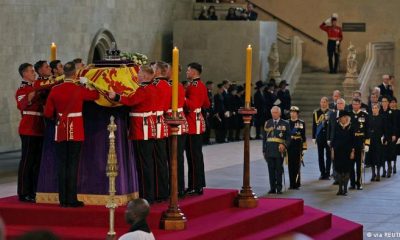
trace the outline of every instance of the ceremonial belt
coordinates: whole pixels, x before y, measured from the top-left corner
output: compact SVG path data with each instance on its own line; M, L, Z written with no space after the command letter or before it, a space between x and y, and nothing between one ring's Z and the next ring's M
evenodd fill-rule
M163 116L164 112L165 111L155 111L154 113L156 116L156 137L158 140L161 136L161 131L162 125L161 120L161 116Z
M43 113L42 112L30 111L23 111L22 114L25 115L39 116L43 116Z
M364 133L355 133L356 138L357 137L364 136Z
M142 126L143 130L143 138L144 140L148 140L148 123L147 118L154 115L154 113L152 112L136 113L130 112L129 115L131 117L141 117L143 118L143 122Z
M152 112L136 113L130 112L129 115L131 117L148 117L154 115L154 113Z
M201 108L197 108L193 111L196 113L196 134L200 134L201 130L200 128L201 128L200 116L201 112Z
M69 113L67 116L68 118L73 117L81 117L82 116L82 112L78 112L74 113Z
M302 137L300 136L291 136L291 139L297 140L301 139L299 140L302 140Z
M279 138L271 137L272 138L267 138L267 142L272 142L284 144L286 142L284 140Z
M179 112L183 112L183 108L178 108L177 110L178 114ZM172 109L170 109L166 112L168 113L172 113Z

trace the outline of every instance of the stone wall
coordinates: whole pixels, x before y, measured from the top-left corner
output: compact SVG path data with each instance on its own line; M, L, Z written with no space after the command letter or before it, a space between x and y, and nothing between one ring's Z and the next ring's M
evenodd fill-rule
M58 47L58 57L63 63L79 56L86 61L92 41L97 31L102 28L106 28L113 34L120 49L124 51L137 51L148 55L150 59L168 58L170 54L168 47L172 46L172 29L174 20L191 19L193 4L192 0L106 0L34 0L0 0L0 7L0 77L2 84L0 91L0 152L20 149L20 141L17 131L20 118L19 113L16 109L14 94L19 85L20 79L16 68L23 62L29 62L33 63L41 59L48 59L50 52L49 47L51 42L55 42Z
M252 76L253 84L259 80L266 80L268 73L268 57L272 43L277 41L276 22L244 21L177 21L174 27L174 34L173 38L174 45L180 48L180 63L184 66L191 62L196 61L202 64L204 69L202 76L204 81L210 80L217 84L226 79L237 82L239 84L244 83L245 77L246 47L250 44L253 49L253 63ZM181 72L180 80L185 78L185 71Z
M319 29L319 25L334 12L339 13L339 22L340 26L344 22L357 22L366 23L366 32L344 32L344 38L342 46L341 67L344 72L345 62L347 54L347 49L350 41L355 45L359 54L358 59L360 66L364 63L366 45L370 42L395 42L395 75L399 79L400 69L400 32L397 24L400 20L400 16L397 11L400 7L400 1L394 0L382 0L378 1L374 0L340 0L332 1L310 0L295 1L291 0L252 0L252 2L261 6L268 11L290 23L310 35L322 41L324 45L318 45L305 38L298 32L278 22L278 32L288 37L295 35L302 37L305 42L303 48L303 64L306 68L321 70L319 69L328 70L326 47L327 34ZM259 10L259 20L268 20L271 18Z

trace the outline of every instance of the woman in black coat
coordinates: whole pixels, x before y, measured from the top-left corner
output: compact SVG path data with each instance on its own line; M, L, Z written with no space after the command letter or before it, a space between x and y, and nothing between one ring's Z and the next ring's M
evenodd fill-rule
M351 168L353 167L354 155L354 132L352 128L350 123L351 119L347 111L340 111L338 122L335 126L333 134L333 139L331 143L333 149L334 155L334 168L337 174L337 180L339 184L339 190L336 195L347 195L347 188L349 180Z
M369 129L370 145L368 153L369 164L371 165L372 169L372 174L371 181L380 181L380 170L384 162L383 161L383 137L385 133L385 126L383 117L380 114L380 108L379 104L374 104L370 107L372 108L372 113L369 117Z

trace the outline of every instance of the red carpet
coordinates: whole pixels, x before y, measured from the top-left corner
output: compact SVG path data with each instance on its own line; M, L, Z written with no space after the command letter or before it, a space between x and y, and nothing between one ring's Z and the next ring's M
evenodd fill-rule
M165 231L157 229L162 212L167 209L167 203L152 205L151 213L148 221L156 239L203 239L270 239L289 232L296 232L304 234L316 239L347 239L351 240L362 239L362 225L334 216L330 214L304 205L302 200L292 199L271 199L265 198L259 199L259 207L252 209L241 209L233 207L233 200L238 192L234 190L206 189L203 196L189 197L180 201L180 205L188 220L186 231ZM43 204L31 204L19 202L16 197L0 198L0 214L6 223L7 239L11 239L31 229L49 229L66 240L87 239L105 239L108 229L108 211L105 207L95 206L86 206L82 208L61 208L55 205ZM124 223L124 216L125 207L119 207L116 211L116 231L119 236L126 232L129 226Z

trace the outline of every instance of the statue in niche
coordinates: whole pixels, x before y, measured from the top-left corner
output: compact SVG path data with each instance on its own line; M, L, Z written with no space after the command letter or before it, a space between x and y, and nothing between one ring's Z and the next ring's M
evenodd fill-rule
M270 52L268 57L269 67L269 79L273 78L277 80L281 79L280 78L279 65L279 54L278 50L277 43L273 43L271 46Z
M357 52L354 45L350 42L350 46L348 47L347 64L347 68L346 77L357 77L358 75L357 70L358 66L358 62L356 58L357 56Z

